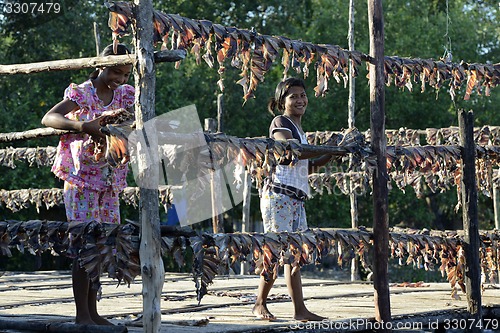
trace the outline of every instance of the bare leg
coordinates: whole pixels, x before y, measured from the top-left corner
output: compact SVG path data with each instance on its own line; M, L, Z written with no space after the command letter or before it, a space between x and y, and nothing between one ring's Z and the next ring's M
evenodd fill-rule
M276 319L275 316L271 314L267 307L267 298L270 291L275 281L273 278L268 281L266 281L262 275L260 281L257 298L254 306L251 312L260 319L267 320L272 320Z
M304 303L302 288L300 268L296 270L292 276L292 269L291 265L287 264L284 267L285 278L286 282L294 307L294 319L304 321L321 321L326 318L317 315L309 311L306 307Z
M72 282L73 292L76 308L76 317L75 322L78 324L95 324L91 317L89 310L89 280L87 274L83 268L81 268L78 262L78 258L73 261L72 274Z
M97 294L98 290L94 288L92 288L92 284L89 280L89 285L88 302L89 312L93 321L98 325L113 325L113 324L104 318L99 315L97 311Z

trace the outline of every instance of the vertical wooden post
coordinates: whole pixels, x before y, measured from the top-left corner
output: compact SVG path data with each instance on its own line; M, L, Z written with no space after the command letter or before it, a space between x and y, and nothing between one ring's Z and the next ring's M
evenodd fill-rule
M223 233L224 229L223 226L222 205L221 192L222 194L221 185L220 173L215 170L210 170L211 202L212 200L212 218L213 234ZM216 132L217 123L215 119L211 118L205 118L205 131L212 132ZM212 165L215 166L215 161L211 160ZM212 143L208 143L209 145Z
M355 82L353 61L352 58L349 62L349 88L348 111L348 127L351 128L355 127ZM350 202L351 224L352 228L358 228L358 220L357 197L355 192L354 194L354 185L349 178L350 196ZM355 0L350 0L349 9L349 27L348 38L349 50L355 50L354 29L355 13L354 4ZM359 259L357 255L351 260L351 281L356 281L360 279L359 268ZM352 155L349 160L349 167L353 165Z
M98 26L96 22L93 22L93 28L95 41L96 47L96 56L100 56L100 37L98 29Z
M223 112L224 108L223 99L223 94L218 94L217 99L217 130L218 132L222 132L224 131L223 124Z
M500 230L500 189L494 183L493 185L493 190L492 188L493 196L494 216L495 228L499 230ZM497 172L499 171L494 171Z
M216 213L217 224L214 228L214 232L220 233L224 233L224 218L222 212L222 183L225 179L221 179L221 173L217 172L215 175L213 184L215 185L214 190L214 204L217 208ZM224 107L223 102L223 93L217 95L217 132L223 132L223 111ZM218 170L223 171L224 170Z
M211 118L205 118L204 121L204 130L208 132L216 132L217 124L215 119Z
M251 176L249 172L245 171L244 185L243 192L243 199L242 222L242 232L247 232L251 231L250 228L250 214L251 192Z
M135 50L137 57L135 76L136 97L135 102L136 127L138 131L142 131L143 141L138 140L137 148L138 168L138 182L140 189L139 217L141 224L141 236L140 253L141 269L143 285L142 289L143 303L143 323L144 333L161 332L161 295L164 279L164 269L161 254L161 237L159 215L158 183L159 177L159 164L156 132L145 130L145 123L155 117L155 86L156 82L153 41L153 8L151 0L134 0L134 15L136 19Z
M388 280L389 235L388 226L388 196L386 158L385 111L385 96L384 57L384 26L382 0L368 0L368 10L370 45L370 54L372 61L369 66L371 126L371 145L376 158L376 169L373 176L373 226L374 248L374 279L375 319L384 324L391 321L390 302ZM379 332L389 332L385 325Z
M494 183L492 186L493 197L494 217L495 229L500 230L500 190L498 186ZM495 257L494 255L496 266L497 264L497 278L498 282L496 283L500 283L500 265L499 267L500 262L498 259L498 254L496 250L495 253ZM499 243L498 241L494 241L495 244L494 249L497 249L497 244ZM499 170L495 170L494 172L499 172Z
M463 110L459 110L459 124L462 160L461 167L461 189L464 236L464 248L466 260L465 277L465 281L470 319L473 319L473 324L469 329L470 332L482 332L481 327L478 327L482 320L481 301L481 277L479 251L480 246L478 222L477 201L478 196L477 193L475 168L476 150L473 132L474 118L472 111L466 112Z
M245 171L244 183L243 194L242 223L241 232L251 232L250 223L250 214L251 192L251 176L249 172ZM241 267L240 274L243 275L247 274L249 266L247 262L242 262Z

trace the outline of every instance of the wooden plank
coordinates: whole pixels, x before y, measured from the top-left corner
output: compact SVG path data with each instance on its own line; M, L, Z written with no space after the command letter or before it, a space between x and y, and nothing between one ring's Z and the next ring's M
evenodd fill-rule
M470 318L479 323L482 318L481 311L481 276L479 252L480 244L478 222L477 202L478 198L476 182L475 166L476 156L476 149L473 134L474 117L472 111L466 112L463 109L459 111L460 140L462 145L461 182L461 196L463 220L464 238L463 244L466 258L466 268L465 281ZM481 328L474 325L474 327L470 327L470 332L482 332Z
M265 331L270 332L282 332L297 324L290 311L291 303L287 296L287 289L284 279L280 276L276 282L269 305L280 320L273 322L256 320L251 313L252 297L258 287L258 276L218 276L209 288L209 293L204 298L200 307L197 306L194 284L190 275L168 273L165 278L165 289L163 293L161 332L196 333L232 332L237 333ZM373 323L373 286L370 282L352 283L348 281L348 272L341 274L342 281L337 280L332 276L338 271L332 271L328 280L303 276L303 287L305 300L311 311L321 312L331 320L328 325L337 325L341 322L354 322L353 326L344 332L359 332L364 323ZM392 319L393 328L398 322L432 324L434 328L446 320L467 318L467 301L464 296L462 300L450 298L450 283L430 283L418 288L390 286L392 307L394 315ZM31 299L33 303L6 309L0 308L0 319L25 321L30 320L70 323L75 310L64 301L56 302L61 297L53 293L48 293L45 288L36 294L21 287L0 297L0 304L17 293L25 300ZM103 297L99 303L100 311L107 319L116 324L125 325L129 332L139 333L144 330L141 326L142 316L141 284L138 280L129 286L119 286L120 295L115 295L116 286L110 285L111 279L103 276ZM498 318L500 289L486 286L484 293L484 301L489 305L483 309L485 317ZM29 276L17 275L0 277L0 284L8 283L17 288L26 278L34 288L37 284ZM71 295L71 276L68 271L61 279L67 287L65 294ZM210 319L206 326L185 326L181 324L192 321L197 322L205 318Z
M368 0L368 12L370 43L370 55L374 60L369 66L370 98L370 126L372 139L371 146L376 158L376 170L373 176L373 225L374 247L374 264L375 318L378 322L386 323L391 321L390 299L389 295L388 278L389 232L388 227L388 197L386 157L385 115L384 42L384 28L382 0ZM388 328L384 327L378 332L390 332Z
M75 70L86 68L92 68L121 65L134 64L136 60L136 56L133 54L128 55L115 55L103 57L93 57L74 59L69 59L32 63L22 64L0 65L0 75L11 74L23 74L36 73L50 71ZM186 54L186 50L162 50L154 53L154 62L173 62L181 60L185 58Z
M143 285L142 291L143 301L143 315L144 332L152 333L161 331L161 294L164 278L164 269L161 254L161 242L158 193L159 169L158 142L155 131L148 131L145 123L155 117L155 90L156 80L153 41L153 8L151 0L134 0L134 12L136 20L135 34L134 38L137 60L135 74L136 100L135 107L135 113L137 129L144 135L144 142L137 142L138 162L138 183L140 187L140 196L139 215L141 226L140 260Z

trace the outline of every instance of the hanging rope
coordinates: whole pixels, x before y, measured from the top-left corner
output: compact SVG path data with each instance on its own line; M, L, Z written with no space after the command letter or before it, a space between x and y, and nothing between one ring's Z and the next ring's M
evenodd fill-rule
M444 45L444 53L441 59L444 62L452 62L452 55L451 38L449 34L449 26L451 22L450 16L449 13L449 0L446 0L446 32L444 36L445 37L447 38L447 45Z

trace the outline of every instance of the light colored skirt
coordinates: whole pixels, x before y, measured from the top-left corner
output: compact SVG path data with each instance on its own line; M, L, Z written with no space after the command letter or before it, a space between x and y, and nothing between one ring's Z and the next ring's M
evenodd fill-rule
M282 232L286 231L290 232L299 231L303 231L308 229L304 201L295 199L283 194L277 194L267 189L262 192L260 200L260 206L264 228L264 232Z

